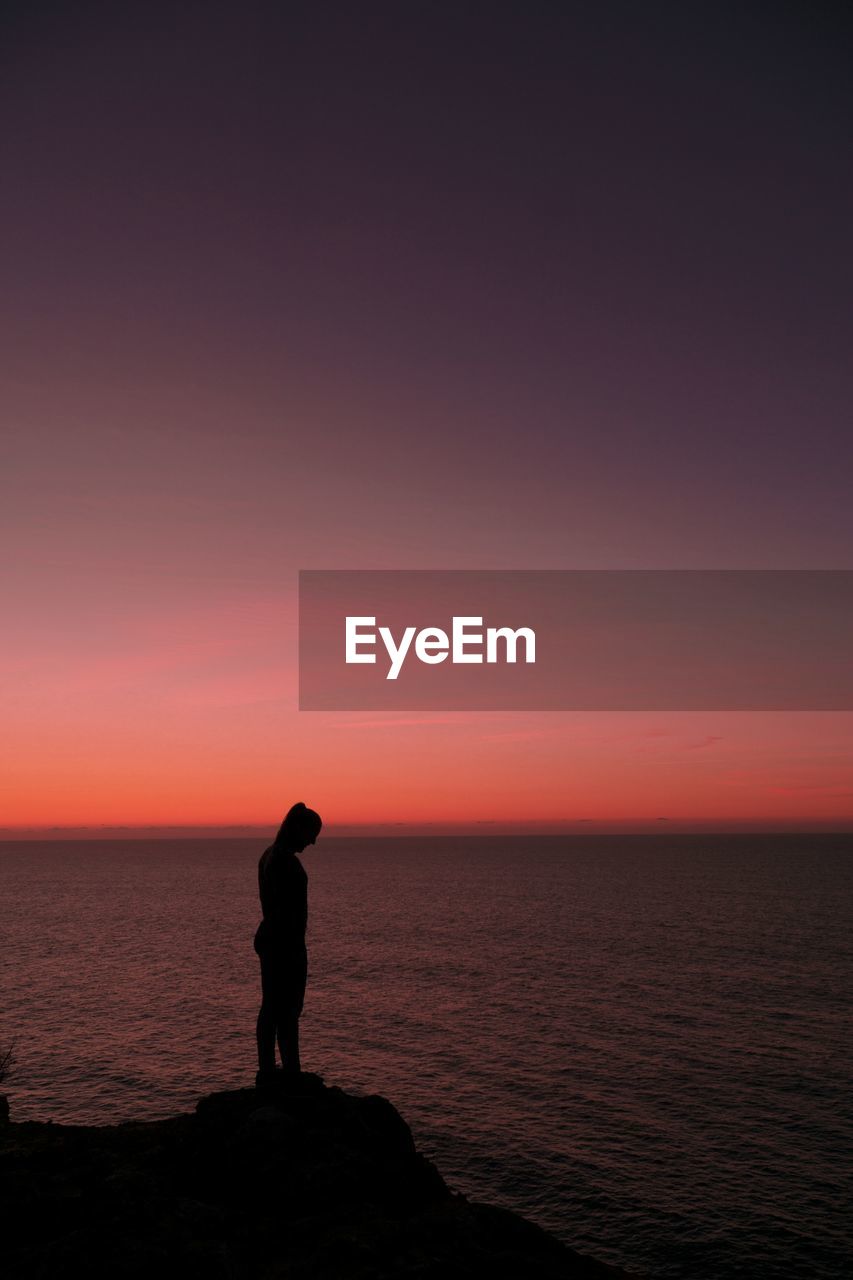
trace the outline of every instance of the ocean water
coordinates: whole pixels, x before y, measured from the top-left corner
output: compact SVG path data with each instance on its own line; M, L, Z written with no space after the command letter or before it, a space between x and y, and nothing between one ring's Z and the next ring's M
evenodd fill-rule
M843 837L595 837L323 839L302 857L310 878L309 985L302 1027L303 1065L347 1089L384 1093L393 1101L454 1189L519 1210L583 1252L654 1277L839 1280L853 1273L853 1105L850 1007L853 973L853 840ZM15 1118L94 1123L165 1116L192 1107L199 1094L252 1083L259 972L251 941L258 918L255 868L262 840L0 843L0 936L3 952L0 1042L15 1037L15 1073L6 1086Z

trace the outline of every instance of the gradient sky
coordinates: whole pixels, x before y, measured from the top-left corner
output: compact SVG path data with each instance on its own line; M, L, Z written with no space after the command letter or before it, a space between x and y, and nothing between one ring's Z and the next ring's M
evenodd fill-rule
M0 520L3 530L0 825L272 822L298 797L335 823L715 820L799 824L853 822L853 714L365 715L297 712L295 592L298 568L852 568L851 157L853 24L837 5L368 3L8 6L0 58L2 211Z

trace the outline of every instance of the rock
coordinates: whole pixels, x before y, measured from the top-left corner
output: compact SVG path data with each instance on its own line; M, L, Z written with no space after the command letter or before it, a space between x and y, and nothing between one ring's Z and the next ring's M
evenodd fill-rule
M313 1077L297 1087L221 1092L199 1100L194 1113L160 1121L100 1127L7 1123L0 1132L0 1201L7 1210L2 1230L4 1274L8 1279L86 1275L87 1280L192 1280L460 1280L482 1276L502 1280L602 1280L620 1273L578 1255L516 1214L470 1202L449 1190L436 1168L417 1151L406 1122L384 1097L354 1097Z

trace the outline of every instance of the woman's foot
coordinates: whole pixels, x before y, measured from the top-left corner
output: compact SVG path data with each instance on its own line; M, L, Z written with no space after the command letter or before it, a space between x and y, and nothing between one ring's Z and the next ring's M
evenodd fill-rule
M275 1087L279 1081L282 1073L278 1067L258 1069L255 1079L255 1087L259 1089L264 1088Z

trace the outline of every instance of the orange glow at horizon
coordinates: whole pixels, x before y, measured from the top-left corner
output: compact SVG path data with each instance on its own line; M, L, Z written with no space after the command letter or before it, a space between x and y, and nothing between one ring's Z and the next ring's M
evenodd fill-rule
M0 827L70 825L228 825L274 823L292 798L307 798L334 824L653 822L657 820L848 823L853 813L853 713L457 713L415 714L301 713L296 710L295 623L292 600L242 592L227 602L205 600L162 609L158 616L124 609L96 622L83 610L65 630L60 651L46 617L17 648L4 708Z
M41 731L17 732L14 751L5 750L1 825L224 825L274 822L293 797L307 797L331 822L356 824L438 822L543 822L656 820L848 820L852 811L849 761L843 761L840 723L836 763L805 763L810 729L824 746L832 726L807 724L803 715L775 724L770 716L646 716L444 716L414 724L390 719L364 727L358 718L296 712L281 703L184 708L180 720L160 702L131 727L100 714L95 724L55 726L48 744Z

